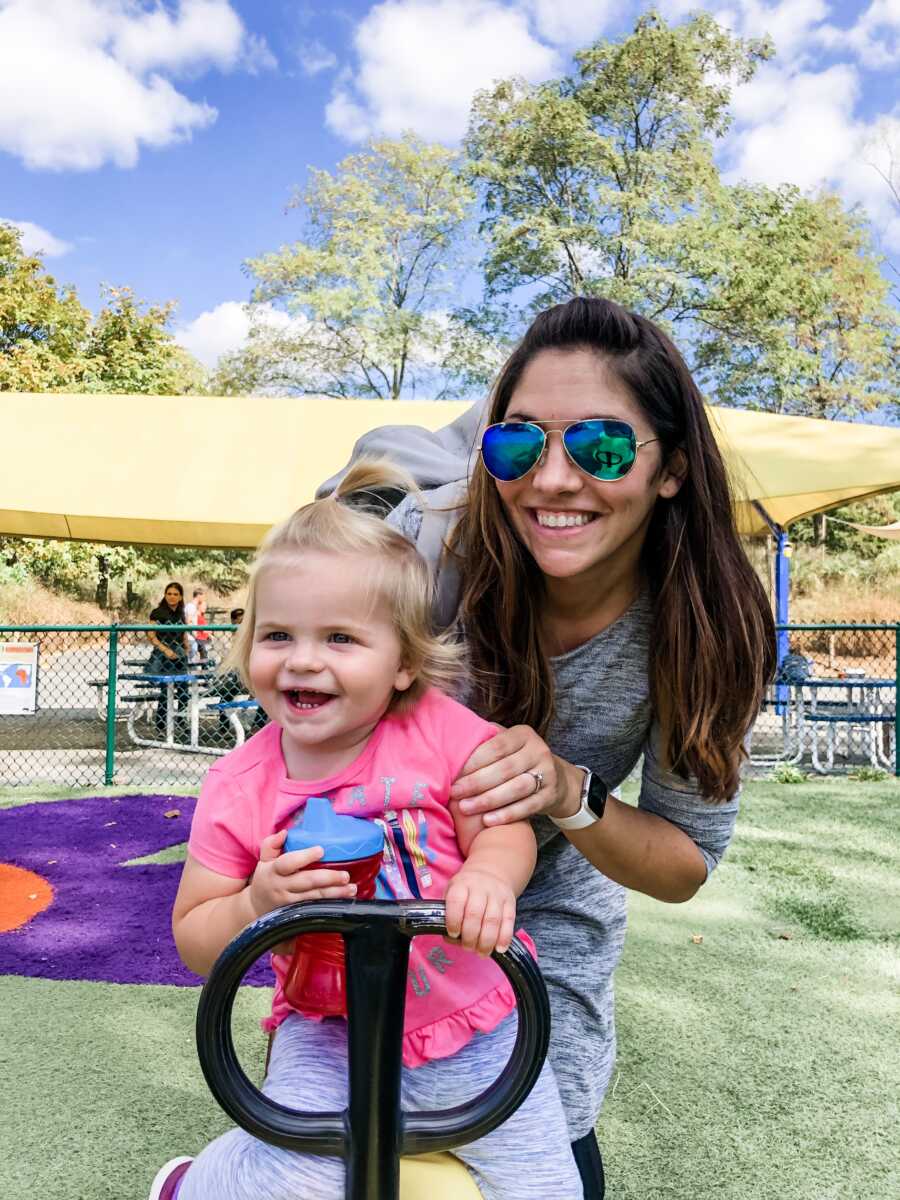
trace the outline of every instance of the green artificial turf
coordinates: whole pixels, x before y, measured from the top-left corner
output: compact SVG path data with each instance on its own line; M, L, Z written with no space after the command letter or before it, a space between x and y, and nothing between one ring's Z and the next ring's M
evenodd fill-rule
M617 978L618 1063L598 1129L608 1171L610 1200L762 1200L884 1200L900 1196L900 820L900 784L831 780L790 786L759 782L747 786L737 837L726 858L693 902L671 907L637 895L630 897L628 940Z
M609 1179L608 1200L889 1200L900 1195L900 1035L900 784L831 780L792 785L752 782L747 786L737 838L721 866L692 903L672 907L633 894L626 951L617 978L618 1064L598 1129ZM206 1090L193 1051L194 990L0 978L0 1196L14 1200L145 1200L156 1166L175 1154L194 1152L229 1124ZM260 1072L265 1041L257 1025L268 994L247 989L236 1008L236 1038L249 1074Z
M6 1200L146 1200L156 1168L176 1154L194 1152L230 1125L207 1091L194 1052L194 1020L198 993L195 989L51 981L5 977L0 980L0 1077L5 1082L0 1097L0 1195ZM257 1022L267 1011L270 993L265 989L244 989L235 1006L235 1041L249 1077L260 1082L267 1041Z

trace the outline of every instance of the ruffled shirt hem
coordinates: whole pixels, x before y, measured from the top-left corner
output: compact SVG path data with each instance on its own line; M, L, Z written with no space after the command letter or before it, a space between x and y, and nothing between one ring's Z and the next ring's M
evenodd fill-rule
M510 984L505 981L466 1008L443 1017L418 1029L404 1032L402 1056L404 1066L415 1068L425 1065L429 1061L450 1057L468 1043L477 1032L487 1033L496 1028L516 1007L515 995Z

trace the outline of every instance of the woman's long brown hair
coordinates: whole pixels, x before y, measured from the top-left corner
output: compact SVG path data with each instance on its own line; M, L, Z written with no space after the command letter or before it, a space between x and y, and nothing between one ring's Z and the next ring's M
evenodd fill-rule
M661 444L664 464L680 449L688 468L682 486L674 498L657 500L643 546L642 565L654 606L653 637L648 665L651 701L661 724L666 765L682 778L695 777L705 797L721 802L736 793L745 741L774 670L774 623L764 590L738 539L727 474L698 389L676 347L654 323L603 298L577 298L539 314L503 368L491 396L489 423L502 420L525 368L540 351L588 349L598 354L641 406ZM545 591L543 575L511 526L493 481L479 462L470 481L468 503L452 535L449 550L464 562L461 613L482 712L502 725L529 724L544 736L554 715L553 676L539 635Z

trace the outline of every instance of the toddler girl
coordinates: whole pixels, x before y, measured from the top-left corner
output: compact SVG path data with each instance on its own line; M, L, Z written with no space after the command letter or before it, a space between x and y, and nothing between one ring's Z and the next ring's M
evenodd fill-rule
M431 633L429 570L408 541L359 504L379 488L412 485L383 463L362 462L350 472L335 496L306 506L269 533L254 563L245 615L226 666L237 667L272 723L212 766L201 789L173 917L173 931L185 965L204 976L224 948L249 922L283 905L306 899L353 897L354 888L343 871L314 866L323 848L282 853L287 827L312 795L329 797L335 812L379 821L386 838L377 894L383 898L444 898L448 928L457 945L427 935L412 942L404 1024L402 1102L407 1111L449 1108L489 1087L508 1059L515 1039L514 997L507 979L487 955L508 946L514 934L516 900L530 878L537 852L528 823L486 827L478 816L465 816L448 800L450 786L475 747L495 734L496 729L437 689L454 681L459 649ZM344 1200L344 1165L340 1159L291 1153L235 1129L214 1141L194 1160L176 1159L158 1172L150 1200L328 1200ZM582 1194L555 1080L547 1065L521 1108L496 1132L454 1152L468 1167L486 1200L580 1200ZM274 953L275 993L268 1028L275 1031L264 1093L292 1109L336 1110L347 1103L347 1022L339 1017L317 1020L292 1010L283 992L289 957Z

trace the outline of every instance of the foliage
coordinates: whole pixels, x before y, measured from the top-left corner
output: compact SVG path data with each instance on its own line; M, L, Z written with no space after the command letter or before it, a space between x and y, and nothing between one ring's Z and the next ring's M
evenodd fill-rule
M773 55L770 41L738 39L703 12L672 28L657 13L648 13L621 42L600 41L576 54L578 75L535 85L516 79L503 81L475 97L467 144L482 202L487 304L522 296L531 312L580 294L605 295L673 329L703 384L718 403L822 417L851 415L897 401L898 322L865 225L857 213L847 213L833 193L808 198L794 187L724 186L714 160L715 142L728 130L731 86L750 80L759 63Z
M168 329L175 306L173 302L163 305L149 305L145 312L131 289L106 287L106 304L91 327L86 347L89 365L83 380L83 391L131 394L174 395L199 392L203 389L204 369L185 349L176 343Z
M770 777L771 781L780 784L798 784L806 782L806 774L792 764L784 763L779 763L772 771Z
M890 549L892 544L881 539L852 528L847 522L873 526L884 526L900 521L900 492L877 495L861 501L835 508L825 515L825 536L824 545L827 553L836 553L847 549L860 559L875 559ZM814 517L800 519L790 527L791 540L797 544L818 545L820 540L816 533L816 523Z
M787 184L779 188L737 187L721 191L714 229L722 250L714 286L715 303L698 314L694 359L700 377L708 382L718 403L823 418L853 415L882 406L900 395L892 364L900 344L896 311L888 303L889 288L873 252L868 230L859 212L847 212L833 193L809 198Z
M105 288L106 303L94 320L71 288L58 288L54 277L45 271L40 256L23 253L19 229L0 222L0 391L69 392L106 392L180 394L201 389L203 370L174 340L168 328L174 305L150 306L145 311L130 289Z
M880 768L871 766L867 764L863 764L850 773L848 777L860 782L865 782L880 783L890 778L888 772Z
M21 247L21 233L17 228L0 222L0 391L43 391L76 388L87 367L86 342L90 326L90 314L81 304L72 288L58 289L54 278L45 272L39 256L24 254Z
M654 12L640 18L632 35L620 42L601 41L575 55L579 76L536 85L509 79L475 96L467 146L484 203L482 230L488 241L485 269L489 295L505 294L526 285L534 311L577 294L604 294L655 319L674 321L698 314L706 303L706 279L718 262L710 263L708 207L716 200L721 187L713 158L713 142L729 128L730 83L746 81L772 50L767 40L743 41L723 29L709 14L700 14L672 29Z
M137 584L154 579L162 573L177 579L191 579L226 595L246 583L249 555L242 551L120 545L108 545L86 542L30 538L1 538L0 546L0 571L7 571L10 582L20 583L33 580L55 591L79 599L93 598L101 573L101 559L109 580ZM142 598L153 605L160 599L141 590ZM0 583L6 577L0 573Z
M397 398L414 394L422 382L464 373L490 348L446 310L457 298L464 268L463 239L470 225L474 194L461 172L459 154L408 134L398 140L373 141L362 151L344 158L333 173L313 169L306 191L296 193L289 207L304 209L307 237L247 263L256 283L250 333L246 347L222 361L211 387L224 392L270 390L344 397Z

